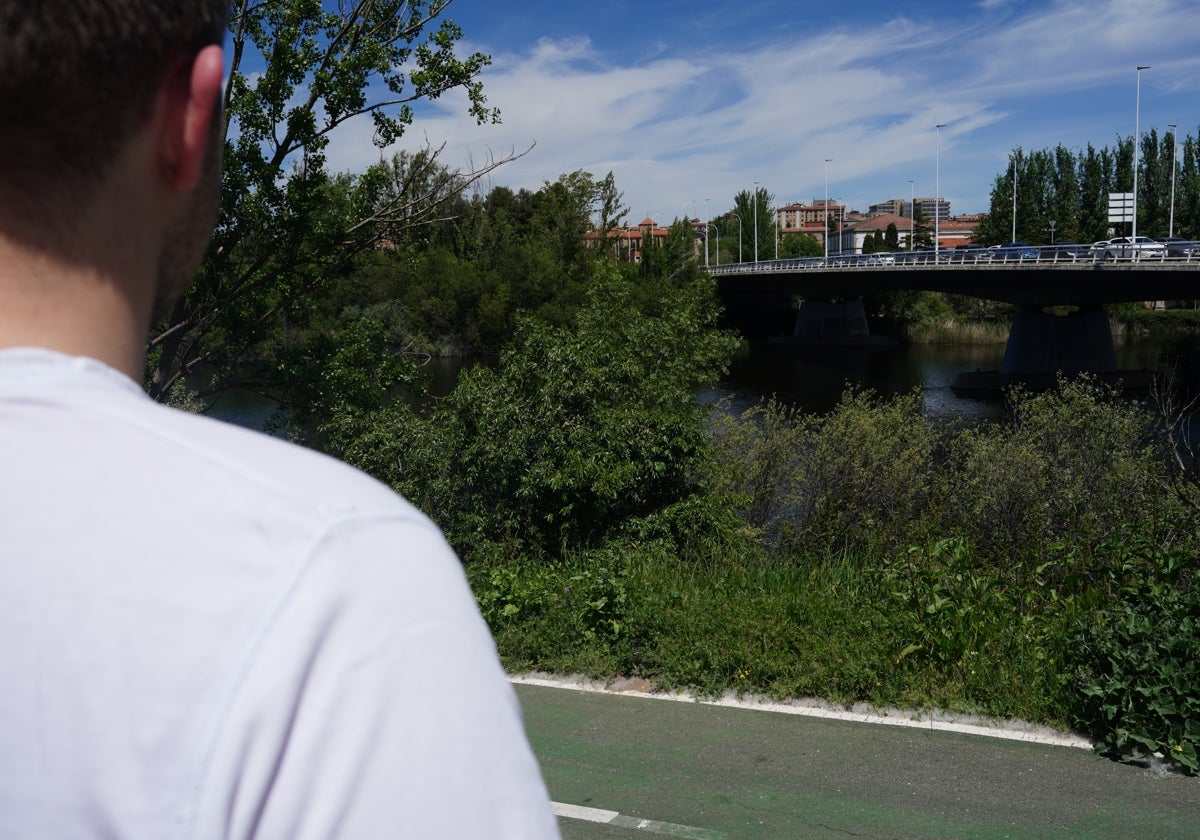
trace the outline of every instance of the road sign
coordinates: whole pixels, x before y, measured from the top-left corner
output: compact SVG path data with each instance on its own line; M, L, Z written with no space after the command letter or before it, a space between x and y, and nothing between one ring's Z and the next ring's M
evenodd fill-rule
M1129 223L1133 222L1134 204L1134 193L1108 193L1108 223Z

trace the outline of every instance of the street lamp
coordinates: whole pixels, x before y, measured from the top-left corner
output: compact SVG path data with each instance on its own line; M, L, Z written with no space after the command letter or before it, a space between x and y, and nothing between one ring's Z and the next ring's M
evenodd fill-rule
M742 220L739 214L731 211L730 215L734 215L738 219L739 225L739 240L738 263L742 263Z
M708 211L708 202L711 200L707 197L704 199L705 203L705 230L704 234L705 256L705 268L709 267L708 231L711 226L711 218ZM718 249L719 247L719 239L718 241Z
M829 204L829 192L828 188L829 174L829 164L833 159L825 159L825 195L823 211L824 223L824 232L823 236L824 248L824 257L826 264L828 261L829 252L828 243L828 226Z
M935 194L934 199L935 221L935 240L934 244L935 256L935 264L939 263L940 259L940 128L947 124L936 124L935 129Z
M1172 165L1170 199L1169 226L1169 231L1168 236L1173 238L1173 230L1175 195L1176 161L1177 149L1177 139L1176 135L1177 129L1177 124L1169 124L1168 126L1171 130L1172 148Z
M915 193L914 180L910 179L907 181L910 185L910 236L908 242L908 249L910 252L914 250L915 224Z
M1140 145L1140 75L1142 70L1151 68L1147 65L1137 65L1137 78L1135 104L1135 134L1133 139L1134 145L1133 182L1133 213L1131 235L1132 243L1136 243L1137 229L1138 177Z
M1016 242L1016 216L1017 206L1018 160L1017 155L1014 155L1013 160L1012 212L1012 229L1011 242Z
M758 219L757 214L757 198L759 181L754 181L753 210L754 220L754 262L758 263L758 228L757 223Z
M719 257L720 259L720 231L719 227L710 223L706 223L705 235L707 244L708 229L712 228L716 230L716 245L717 249L716 258L716 266L720 266Z

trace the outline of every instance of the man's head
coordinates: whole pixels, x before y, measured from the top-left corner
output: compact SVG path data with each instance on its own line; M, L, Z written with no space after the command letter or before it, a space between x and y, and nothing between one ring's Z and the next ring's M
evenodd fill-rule
M229 0L0 0L0 212L18 207L25 223L60 231L70 228L72 209L85 202L123 146L148 117L163 78L173 65L191 60L205 45L221 44Z

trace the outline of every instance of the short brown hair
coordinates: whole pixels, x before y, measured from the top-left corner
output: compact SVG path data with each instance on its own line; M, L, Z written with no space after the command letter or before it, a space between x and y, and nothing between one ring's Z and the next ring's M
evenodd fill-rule
M22 197L35 201L49 192L58 198L87 191L146 117L163 75L170 63L223 40L229 0L0 0L0 200Z

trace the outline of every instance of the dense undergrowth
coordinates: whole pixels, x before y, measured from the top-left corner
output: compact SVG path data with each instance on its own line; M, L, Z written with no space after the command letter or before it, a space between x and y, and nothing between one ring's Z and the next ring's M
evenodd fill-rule
M1160 751L1191 771L1197 770L1200 592L1195 584L1196 514L1165 460L1153 415L1084 379L1043 395L1013 393L1009 421L964 429L939 427L922 417L918 395L885 400L851 391L836 410L822 418L767 404L738 417L716 410L707 421L714 454L705 483L713 495L737 506L737 533L715 530L691 541L623 539L551 558L519 553L468 566L468 574L508 668L606 676L637 675L665 688L748 692L904 707L930 707L1035 721L1086 731L1113 757Z
M476 367L428 411L352 398L363 371L387 372L386 344L356 341L348 363L328 366L320 393L333 394L320 429L326 448L393 485L432 514L459 553L507 668L646 678L661 686L955 710L1083 729L1114 757L1154 750L1196 771L1200 693L1200 590L1195 581L1200 470L1186 448L1185 429L1085 378L1040 394L1012 391L1005 420L964 427L935 423L923 413L920 392L888 399L851 388L827 415L807 414L770 401L737 416L726 406L701 406L694 396L718 377L738 341L717 329L712 282L693 270L637 276L611 265L598 274L570 324L523 318L494 368Z

